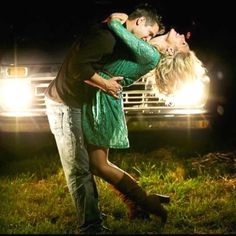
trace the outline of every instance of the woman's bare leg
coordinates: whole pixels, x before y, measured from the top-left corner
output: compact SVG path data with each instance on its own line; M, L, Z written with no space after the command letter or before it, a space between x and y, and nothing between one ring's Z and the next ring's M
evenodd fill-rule
M89 151L90 165L90 169L93 174L99 177L100 177L109 183L113 185L115 185L121 180L124 175L125 172L121 169L112 163L108 160L109 150L108 148L93 146L90 145L88 149Z
M108 159L109 149L101 147L89 146L90 169L93 174L100 177L115 187L121 194L124 201L127 205L130 211L129 215L130 219L142 218L144 219L149 217L147 213L151 213L161 217L163 223L165 223L167 219L167 212L163 206L161 205L160 196L155 194L149 195L138 185L134 178L124 171L115 165L111 163Z

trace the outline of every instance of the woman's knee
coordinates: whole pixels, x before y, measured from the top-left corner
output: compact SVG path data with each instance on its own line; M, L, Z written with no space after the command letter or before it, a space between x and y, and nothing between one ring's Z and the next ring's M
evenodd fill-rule
M90 165L90 170L92 173L92 174L100 177L104 176L104 173L105 175L108 170L109 172L110 165L109 167L108 163L101 163L103 164L95 165Z

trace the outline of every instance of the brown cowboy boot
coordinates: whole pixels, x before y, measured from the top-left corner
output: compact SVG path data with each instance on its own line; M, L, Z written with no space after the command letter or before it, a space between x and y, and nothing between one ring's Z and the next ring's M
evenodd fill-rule
M128 209L128 216L130 220L140 219L142 220L146 220L150 219L149 214L149 213L145 211L140 207L133 201L132 201L125 195L119 191L116 187L112 185L116 193L122 200L126 205Z
M125 173L121 180L120 181L115 187L118 191L122 193L126 200L126 202L132 202L136 207L138 210L138 207L141 208L142 212L147 213L153 214L161 218L163 224L164 223L165 223L167 219L167 212L165 208L160 204L163 202L168 203L169 201L169 197L167 196L155 194L147 195L147 194L137 183L132 177Z

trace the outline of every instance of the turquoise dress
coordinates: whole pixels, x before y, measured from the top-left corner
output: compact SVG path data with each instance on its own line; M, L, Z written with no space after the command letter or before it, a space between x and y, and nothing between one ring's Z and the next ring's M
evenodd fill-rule
M82 123L84 135L87 142L97 146L109 148L129 148L128 132L123 107L122 93L119 99L114 98L101 90L90 86L87 86L86 102L83 103L82 110ZM138 38L133 34L126 30L122 24L118 21L113 21L108 24L108 26L119 38L126 47L125 50L129 50L133 55L129 58L122 58L116 55L120 52L114 53L114 58L109 61L103 68L103 72L99 72L99 75L106 79L111 79L107 74L111 74L114 76L122 76L125 78L121 81L122 86L128 86L132 84L137 80L156 66L160 59L160 55L156 49L148 43Z

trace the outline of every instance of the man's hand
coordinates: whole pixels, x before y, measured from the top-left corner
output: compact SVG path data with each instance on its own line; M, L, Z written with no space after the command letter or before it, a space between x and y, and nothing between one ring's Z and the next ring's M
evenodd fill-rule
M119 95L122 90L122 87L119 82L124 78L119 76L115 77L113 77L109 80L107 80L103 78L96 73L88 80L84 80L85 83L91 86L101 89L108 94L116 98L120 98Z
M105 91L110 95L116 98L120 98L119 95L122 91L123 89L121 85L118 83L124 78L122 77L113 77L109 80L106 80L105 87L106 87Z

